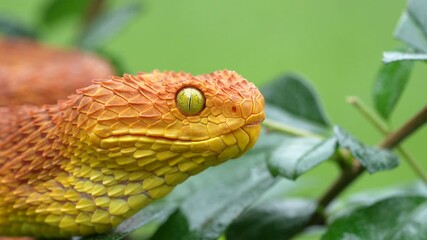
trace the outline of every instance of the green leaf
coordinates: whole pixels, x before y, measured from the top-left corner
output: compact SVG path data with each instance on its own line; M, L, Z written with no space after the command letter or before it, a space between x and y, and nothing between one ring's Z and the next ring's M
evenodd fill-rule
M89 5L92 1L91 0L85 1L71 1L57 0L53 0L47 5L41 18L41 24L48 26L51 26L62 20L66 18L72 17L79 16L86 14L86 10Z
M410 0L408 6L407 11L403 14L397 28L395 32L395 36L399 39L407 44L411 47L418 51L422 52L427 53L427 15L425 14L427 11L427 2L424 0Z
M399 228L395 228L393 232L388 235L390 240L409 240L425 238L427 235L427 226L426 222L427 216L427 203L423 203L423 204L413 211L412 216L408 220L408 221L403 224ZM418 231L414 231L415 228Z
M18 37L29 38L33 39L37 38L37 35L35 31L26 26L25 26L17 21L16 21L11 18L10 18L2 16L0 18L0 32L5 35L9 37Z
M273 175L280 175L289 179L295 179L304 173L331 157L334 153L336 149L337 140L333 137L325 140L313 138L291 138L286 141L283 141L280 146L276 148L268 160L269 168Z
M427 2L424 0L410 0L409 2L407 11L417 24L417 25L424 34L425 37L427 37L427 14L426 16L427 8Z
M188 184L193 185L193 189L198 189L191 195L187 196L179 211L172 215L159 229L152 238L153 240L166 239L217 239L225 230L227 226L265 191L271 187L276 181L269 173L265 165L265 154L259 152L251 153L240 159L229 162L205 172L189 180Z
M425 221L427 214L427 203L425 197L415 196L406 196L402 197L395 197L386 199L378 202L370 206L358 209L347 215L337 219L329 226L328 230L322 238L323 240L335 239L370 240L368 239L383 240L424 239L427 234L427 221Z
M402 62L393 62L382 66L379 71L377 75L375 84L373 90L373 98L375 107L378 113L385 119L389 119L390 116L402 93L405 87L408 80L413 67L413 62L409 61L404 61Z
M427 54L415 53L394 52L384 52L383 55L383 62L387 64L392 62L399 61L427 61Z
M140 11L141 9L140 3L135 1L120 7L100 16L96 19L88 26L87 30L80 40L79 39L78 45L82 48L90 50L95 50L101 47L107 40L115 35L134 19Z
M272 133L265 131L261 131L260 137L259 138L256 144L253 149L249 150L251 154L260 152L265 153L268 155L284 141L286 141L291 137L280 134Z
M407 196L422 196L427 197L427 188L423 181L419 181L417 182L400 184L389 187L384 188L364 190L364 191L353 194L347 198L336 199L333 205L328 210L328 216L328 221L330 222L338 218L348 214L362 207L366 207L375 203L376 202L389 198Z
M260 206L257 206L245 212L231 224L226 233L227 240L255 240L262 239L264 240L289 239L302 230L303 230L316 208L315 202L311 201L294 199L296 200L288 200L281 202L267 202Z
M427 38L423 32L412 17L407 13L404 13L401 18L396 30L395 31L395 37L405 43L409 46L418 51L425 53L427 52Z
M168 220L159 227L155 233L150 239L159 239L165 240L174 239L178 240L179 239L184 239L188 240L193 239L198 239L195 233L191 232L187 217L179 208L178 210L173 213Z
M395 167L399 164L398 157L389 151L388 150L371 147L365 145L345 131L345 130L335 125L334 129L334 133L340 147L348 149L352 154L356 158L360 161L362 165L366 168L369 173L374 173L378 171L387 170Z
M299 118L306 120L324 127L328 127L330 124L322 108L316 92L309 82L298 76L289 74L281 76L273 81L270 82L262 88L262 92L268 104L278 107L287 112L294 115Z

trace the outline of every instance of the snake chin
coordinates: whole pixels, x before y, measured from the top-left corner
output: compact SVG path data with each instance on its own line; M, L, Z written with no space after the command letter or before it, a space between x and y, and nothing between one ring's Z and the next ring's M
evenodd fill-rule
M243 150L231 159L235 159L240 157L247 153L253 147L257 141L261 131L261 122L263 121L258 121L260 122L256 122L249 124L246 125L240 128L249 135L250 140L244 149L241 149Z

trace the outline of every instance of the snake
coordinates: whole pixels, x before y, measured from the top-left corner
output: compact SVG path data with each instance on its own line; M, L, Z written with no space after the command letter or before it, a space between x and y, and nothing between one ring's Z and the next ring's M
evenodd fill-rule
M0 126L0 236L27 236L53 238L99 234L108 232L153 202L167 195L179 184L208 168L242 156L255 145L261 130L261 124L264 119L264 98L256 86L234 71L220 70L208 74L194 75L184 72L156 71L105 77L94 77L91 83L55 103L41 105L25 100L23 105L2 102ZM56 77L57 82L62 76L69 83L82 75L72 73L67 76L61 69ZM34 79L20 89L41 88ZM49 93L57 90L48 84L45 97ZM13 97L10 89L6 100ZM56 50L55 56L65 50ZM64 55L56 60L63 61ZM55 65L55 60L48 63Z

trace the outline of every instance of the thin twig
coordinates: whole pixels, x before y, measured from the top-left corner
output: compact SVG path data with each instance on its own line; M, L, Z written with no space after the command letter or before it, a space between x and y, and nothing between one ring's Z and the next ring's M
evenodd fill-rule
M310 132L287 125L283 123L276 121L268 119L266 119L262 124L266 129L288 135L303 137L304 137L325 138L320 135Z
M422 166L414 159L413 158L403 147L399 146L396 148L399 153L406 161L410 166L414 172L418 175L423 182L427 185L427 175Z
M83 16L82 23L82 25L80 33L80 37L84 35L89 28L89 27L92 23L98 16L102 11L105 5L106 1L104 0L91 0L87 7L86 12Z
M398 145L416 130L424 124L427 120L427 106L426 106L412 118L396 131L388 136L380 145L381 147L389 149L393 148Z
M389 127L375 114L357 97L353 96L351 96L347 98L347 102L353 106L375 127L382 133L387 136L390 132L390 131Z

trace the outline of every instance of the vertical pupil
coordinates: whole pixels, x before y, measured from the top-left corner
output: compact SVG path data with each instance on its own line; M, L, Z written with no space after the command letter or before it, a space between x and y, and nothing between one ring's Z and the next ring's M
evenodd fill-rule
M191 112L191 105L192 99L194 92L194 90L190 90L189 93L188 107L188 111Z
M203 94L200 90L190 87L189 87L181 89L177 94L176 97L176 105L180 112L186 115L192 115L196 114L200 112L204 109L205 105L205 98Z

